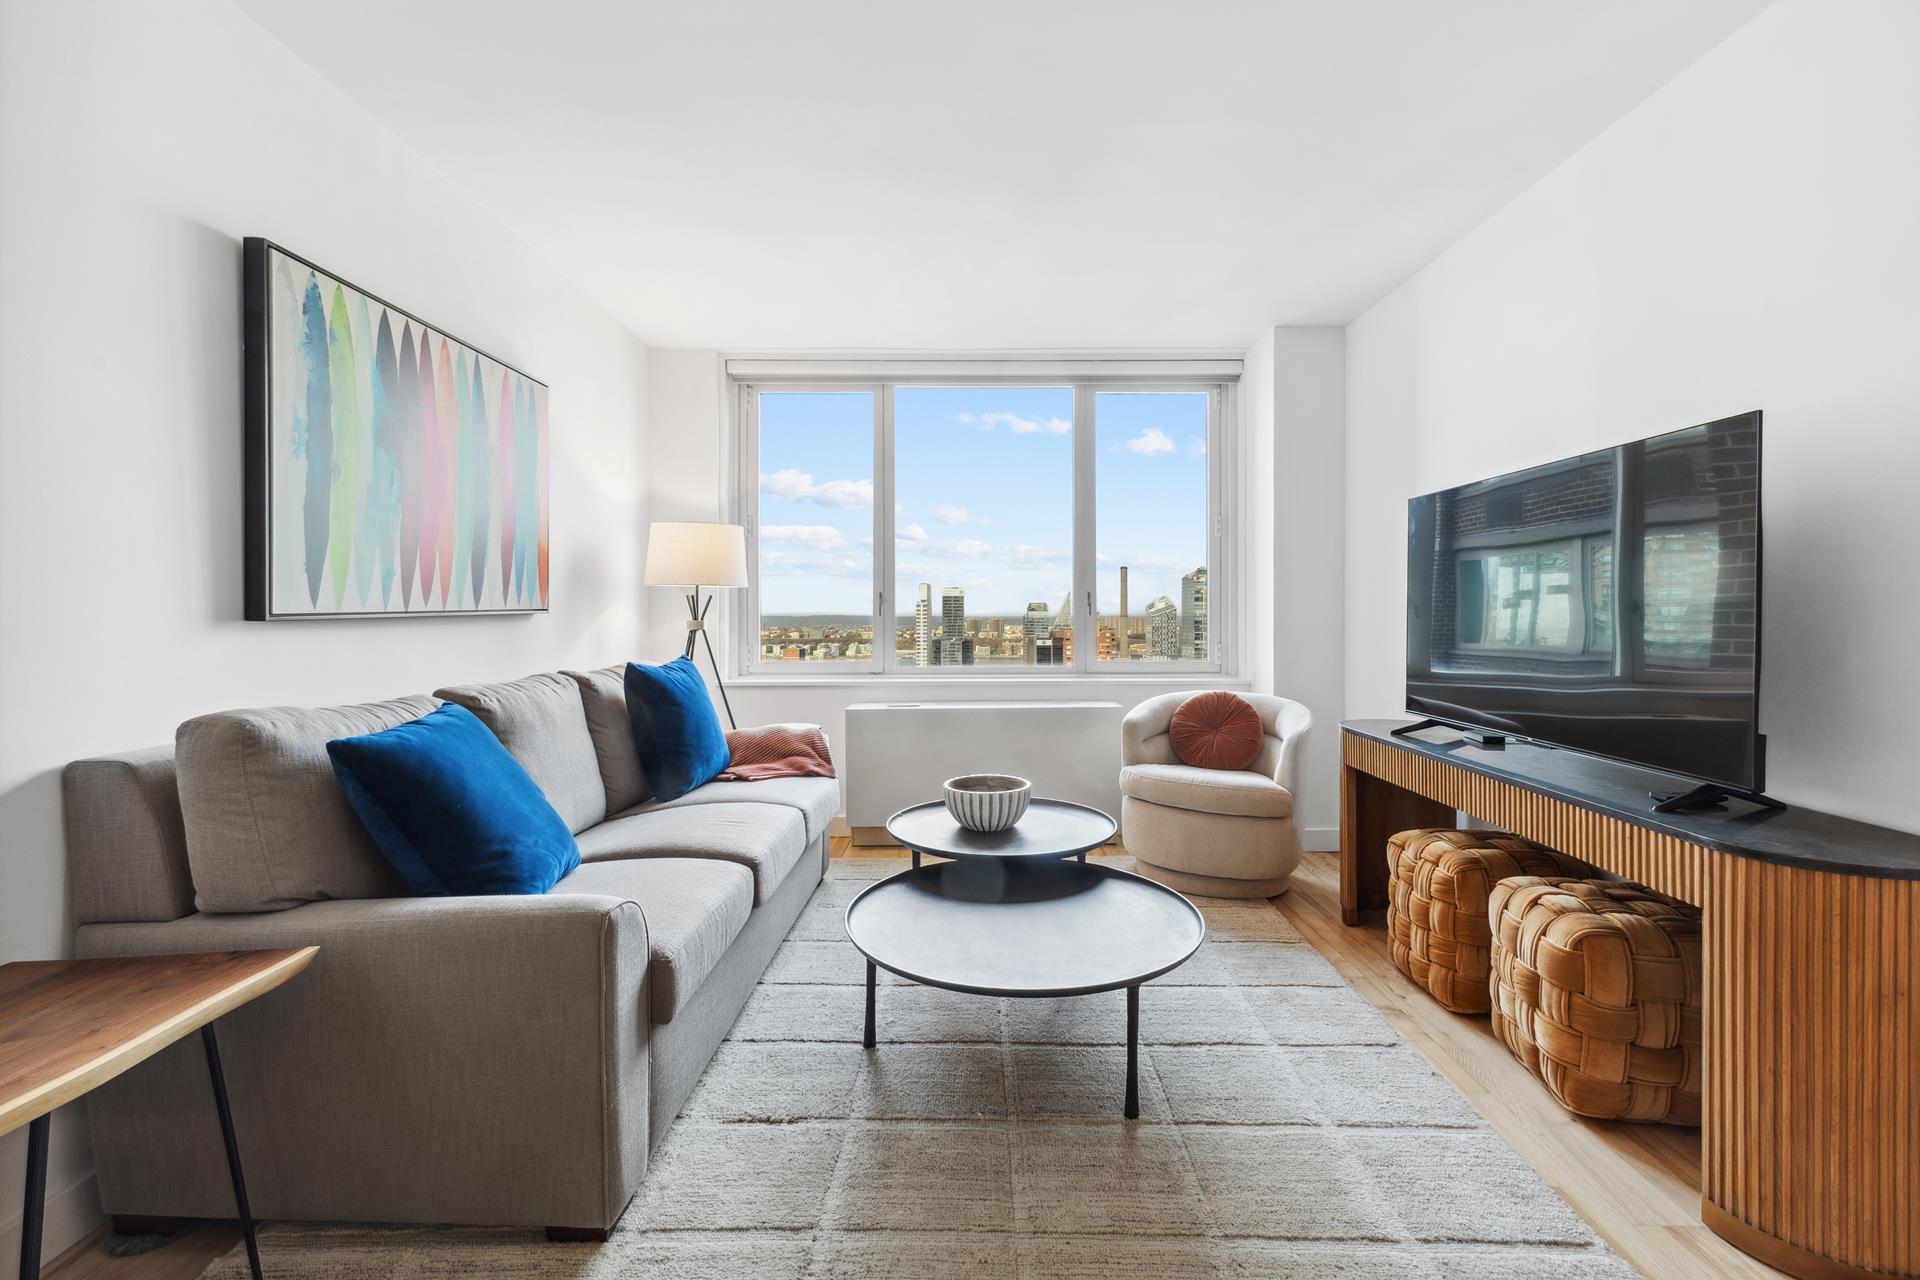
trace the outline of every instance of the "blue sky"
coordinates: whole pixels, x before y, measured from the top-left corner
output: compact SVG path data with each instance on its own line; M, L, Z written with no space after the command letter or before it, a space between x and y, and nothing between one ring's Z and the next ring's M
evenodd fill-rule
M1072 580L1072 390L1065 387L901 387L896 394L896 613L910 613L918 582L965 588L969 614L1018 614L1034 599L1057 609ZM760 398L762 612L770 614L870 612L873 513L872 398L864 392L763 393ZM1154 595L1176 596L1180 576L1205 561L1207 399L1204 393L1102 393L1096 399L1098 592L1101 612L1117 610L1118 565L1130 564L1129 610L1138 616Z

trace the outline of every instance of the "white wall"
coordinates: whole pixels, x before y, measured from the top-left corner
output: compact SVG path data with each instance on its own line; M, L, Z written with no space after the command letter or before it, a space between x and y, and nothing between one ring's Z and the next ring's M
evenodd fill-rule
M1920 44L1920 6L1905 0L1781 0L1350 326L1347 547L1348 711L1387 714L1401 707L1404 501L1409 494L1752 408L1764 410L1766 555L1762 720L1770 737L1769 790L1787 800L1920 830L1911 730L1916 684L1912 637L1920 626L1920 506L1913 498L1920 461L1920 89L1911 61Z
M1245 673L1256 692L1275 693L1274 599L1276 554L1275 509L1275 330L1267 329L1245 353L1238 393L1237 415L1240 437L1236 462L1243 535L1235 578L1247 610Z
M168 3L0 0L0 501L0 951L0 960L61 956L70 941L57 771L70 758L168 740L182 718L235 704L358 700L626 655L638 638L646 352L635 339L272 38L219 0ZM266 234L551 384L553 612L542 617L251 624L241 622L240 237ZM56 1116L47 1237L51 1255L97 1221L80 1111ZM16 1251L24 1134L0 1142L0 1258Z
M1345 333L1337 327L1282 327L1275 330L1275 443L1271 501L1274 507L1274 692L1305 702L1316 721L1304 751L1303 837L1310 849L1337 849L1340 806L1338 791L1339 725L1343 713L1344 647L1343 499L1345 391Z
M1308 706L1316 723L1303 752L1298 821L1308 849L1338 848L1338 723L1343 713L1343 517L1345 334L1340 328L1281 326L1265 332L1247 353L1240 388L1243 589L1251 620L1245 670L1255 690L1293 698Z

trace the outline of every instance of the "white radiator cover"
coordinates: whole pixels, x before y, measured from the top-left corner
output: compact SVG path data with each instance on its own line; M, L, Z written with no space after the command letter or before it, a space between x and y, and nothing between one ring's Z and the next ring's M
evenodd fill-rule
M888 816L909 805L942 798L942 782L961 773L1006 772L1030 779L1034 796L1065 800L1096 807L1118 820L1122 706L1104 701L1036 702L985 702L854 703L847 707L845 755L846 820L855 844L887 843L883 828Z

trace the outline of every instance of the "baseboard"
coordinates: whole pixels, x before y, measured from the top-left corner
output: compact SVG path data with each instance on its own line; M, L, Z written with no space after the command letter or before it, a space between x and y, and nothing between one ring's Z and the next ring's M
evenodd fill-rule
M851 830L844 813L838 813L832 818L829 828L829 836L834 837L845 837L851 834Z
M1311 851L1329 852L1338 851L1340 847L1340 833L1337 827L1306 827L1301 830L1302 844L1305 849Z
M105 1225L106 1219L100 1208L95 1177L91 1172L63 1190L48 1189L43 1226L43 1262L50 1262ZM8 1187L5 1202L13 1206L0 1224L0 1258L15 1259L20 1255L22 1214L18 1206L19 1188Z

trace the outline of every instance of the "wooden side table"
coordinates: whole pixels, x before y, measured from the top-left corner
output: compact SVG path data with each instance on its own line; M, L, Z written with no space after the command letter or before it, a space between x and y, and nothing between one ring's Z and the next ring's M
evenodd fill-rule
M39 1276L50 1114L197 1030L201 1034L252 1275L260 1280L262 1271L213 1024L222 1015L275 989L302 971L319 951L310 947L282 950L0 964L0 1136L27 1124L29 1129L20 1277L31 1280Z

